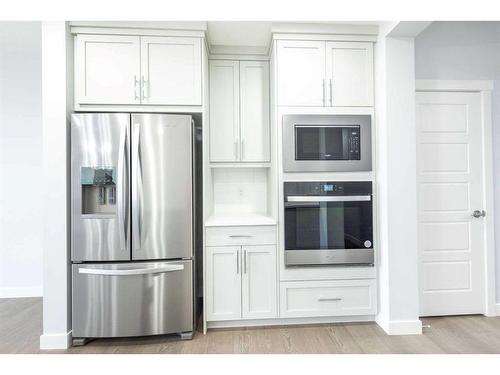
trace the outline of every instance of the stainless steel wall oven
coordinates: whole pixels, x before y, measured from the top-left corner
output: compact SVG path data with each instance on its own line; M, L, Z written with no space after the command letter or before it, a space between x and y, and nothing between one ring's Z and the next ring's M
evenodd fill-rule
M373 213L372 182L284 182L284 204L285 266L303 266L333 264L364 265L373 265L374 261L373 236Z

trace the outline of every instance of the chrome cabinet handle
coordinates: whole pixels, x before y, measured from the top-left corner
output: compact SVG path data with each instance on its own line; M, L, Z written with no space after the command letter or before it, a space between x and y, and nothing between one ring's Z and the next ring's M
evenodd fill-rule
M142 99L148 99L149 95L149 81L144 79L144 76L141 76L141 85ZM146 92L148 92L148 95L146 95ZM146 88L146 84L147 86L147 91Z
M323 105L326 106L326 79L323 79Z
M330 106L333 106L333 86L332 79L330 79L329 82L330 98Z
M318 301L322 302L323 301L339 301L343 299L339 297L320 297L319 296Z
M78 269L80 274L107 275L105 276L122 276L135 275L152 274L169 272L178 271L184 270L184 265L167 265L169 266L155 267L146 268L126 269L102 269L82 268Z
M239 260L240 254L240 250L237 250L237 260L236 265L237 265L236 269L236 273L239 274L239 267L240 269L239 265L240 261Z
M484 217L486 216L486 212L483 210L475 210L471 215L472 217L477 218Z
M244 253L244 259L243 257L244 265L244 272L246 275L247 271L247 251L245 248Z
M138 93L138 89L140 84L141 84L139 80L138 80L136 75L134 75L134 98L135 100L139 100L140 98L140 93Z
M230 238L250 238L254 236L251 235L229 235Z
M236 160L240 159L238 157L238 141L236 140L234 140L234 159Z

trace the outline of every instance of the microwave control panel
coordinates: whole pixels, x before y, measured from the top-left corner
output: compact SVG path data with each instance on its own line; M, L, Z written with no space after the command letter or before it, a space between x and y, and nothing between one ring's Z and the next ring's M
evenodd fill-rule
M349 134L347 138L348 139L347 146L348 156L348 160L360 160L360 132L359 128L357 129L349 129Z

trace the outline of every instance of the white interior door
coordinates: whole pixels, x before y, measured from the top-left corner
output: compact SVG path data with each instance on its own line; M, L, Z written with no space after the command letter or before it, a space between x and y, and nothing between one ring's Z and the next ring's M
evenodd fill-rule
M241 265L242 261L240 247L228 246L223 246L219 247L207 247L206 258L206 310L206 321L237 320L241 319Z
M140 104L139 86L140 74L140 45L138 36L104 35L78 35L75 40L76 57L75 62L75 84L76 102L80 104Z
M373 106L373 44L369 42L326 42L326 76L328 80L327 97L328 106Z
M419 216L419 268L420 290L420 312L423 316L485 313L484 225L484 218L471 216L476 209L480 212L484 209L482 162L483 147L482 142L481 99L479 93L443 92L417 92L416 97L417 153L419 192L418 202Z
M202 89L201 70L201 38L161 37L141 37L141 70L143 78L143 104L168 105L202 105L201 94Z
M277 282L276 265L276 246L243 246L243 253L242 276L242 317L245 319L252 319L275 318L277 314L277 290L276 286Z
M260 61L240 61L240 123L241 145L241 161L261 162L270 160L270 132L269 123L270 119L269 110L269 66L268 62Z
M325 42L319 41L279 41L278 44L278 105L283 106L323 106L326 104L325 99L326 86L325 73Z

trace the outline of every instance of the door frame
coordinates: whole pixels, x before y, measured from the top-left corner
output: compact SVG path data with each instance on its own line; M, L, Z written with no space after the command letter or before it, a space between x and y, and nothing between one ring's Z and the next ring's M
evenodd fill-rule
M483 314L487 316L495 316L500 315L500 307L497 311L496 298L495 261L494 212L494 189L493 176L494 172L493 155L492 118L491 93L494 85L492 80L415 80L415 92L468 92L479 93L481 98L481 113L482 135L483 150L482 157L483 190L484 208L487 213L485 217L484 235L484 267L485 273L484 278L485 294L484 309Z

